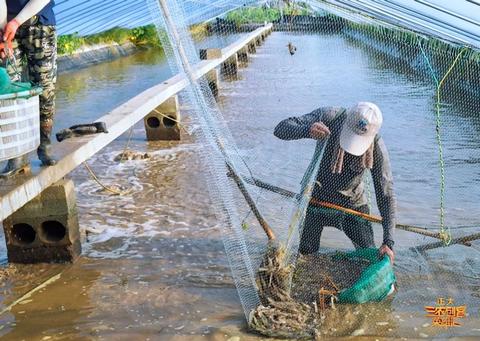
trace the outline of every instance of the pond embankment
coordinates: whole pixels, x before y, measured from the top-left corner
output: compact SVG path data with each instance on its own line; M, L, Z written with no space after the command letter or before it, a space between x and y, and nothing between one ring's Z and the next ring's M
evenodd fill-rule
M59 54L58 61L58 73L77 70L83 68L124 57L149 48L162 48L160 36L167 34L163 31L158 31L154 25L147 25L130 29L117 27L101 32L86 36L79 36L76 34L67 34L58 37L57 46L57 50ZM207 24L203 23L189 26L189 30L193 39L201 39L208 35Z
M100 44L89 46L85 46L76 51L75 53L67 55L62 55L58 57L57 66L59 73L73 71L90 66L113 60L130 55L138 51L140 48L131 42L127 42L122 44L114 43L104 44Z

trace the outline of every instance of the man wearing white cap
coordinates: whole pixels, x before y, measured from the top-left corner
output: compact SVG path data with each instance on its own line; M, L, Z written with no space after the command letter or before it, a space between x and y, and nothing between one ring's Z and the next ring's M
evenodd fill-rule
M393 181L388 152L383 140L378 134L383 120L381 111L374 103L360 102L349 110L344 108L324 107L302 116L285 119L276 126L274 133L279 139L288 140L310 138L321 140L329 137L320 165L312 197L318 200L369 214L369 210L363 182L364 174L367 169L371 171L379 210L382 216L383 234L383 243L379 250L380 255L387 254L393 263L394 258L393 247L393 233L396 221L396 201L393 190ZM310 206L307 211L300 242L300 254L316 253L319 249L321 234L324 226L334 226L344 231L356 248L375 247L371 223L358 217L330 209Z

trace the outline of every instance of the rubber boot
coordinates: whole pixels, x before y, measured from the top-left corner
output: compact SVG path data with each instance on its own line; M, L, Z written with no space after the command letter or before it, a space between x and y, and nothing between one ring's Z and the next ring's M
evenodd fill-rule
M56 138L58 142L61 142L66 139L70 138L74 136L74 132L70 129L66 128L68 129L63 129L56 133Z
M37 154L40 161L41 161L43 166L52 166L56 164L56 160L51 156L51 150L50 152L51 143L50 138L52 130L53 124L53 120L49 120L45 121L40 121L40 145L37 150Z
M95 123L75 125L67 129L63 129L56 133L56 138L58 142L60 142L68 138L81 136L100 133L108 133L106 125L104 122L93 122Z
M21 156L13 159L7 160L7 164L2 173L0 173L0 178L8 178L27 173L30 169L30 167L27 155L23 155Z
M107 129L106 124L105 122L93 122L95 123L83 124L75 125L70 127L69 129L74 130L81 128L95 129L94 133L108 133Z

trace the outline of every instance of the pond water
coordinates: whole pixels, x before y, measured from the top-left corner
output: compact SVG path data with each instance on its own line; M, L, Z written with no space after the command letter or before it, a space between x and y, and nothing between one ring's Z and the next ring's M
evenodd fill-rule
M245 317L233 282L220 231L207 191L206 167L198 157L203 142L185 134L181 142L146 142L142 121L133 128L131 139L127 132L88 162L103 182L132 189L127 196L110 196L102 192L82 166L70 175L76 186L81 229L86 232L82 258L73 265L18 266L0 289L2 303L8 304L44 280L61 271L61 277L0 317L0 335L7 340L65 339L224 340L240 335L242 340L260 339L246 331ZM312 154L314 146L312 141L279 141L272 136L273 128L282 119L328 105L350 106L359 101L376 102L384 114L382 133L390 153L401 222L438 227L439 185L438 148L435 138L435 88L429 79L400 68L390 61L339 35L303 35L274 32L251 58L249 66L240 70L239 80L221 82L219 104L242 154L255 174L285 187L295 188ZM409 252L408 247L432 240L398 232L397 237L398 252L395 268L400 288L394 299L381 306L369 305L340 310L347 322L329 335L349 335L353 333L377 336L414 338L451 335L451 331L429 326L423 307L435 304L436 297L454 297L456 305L468 304L469 315L455 331L455 335L480 336L478 324L480 301L480 244L475 241L471 247L457 246L431 251L423 256ZM140 92L171 76L165 56L150 49L122 59L58 76L58 111L55 130L96 119ZM469 107L451 100L443 109L443 134L446 164L446 219L455 237L477 231L480 221L478 202L480 190L480 121L478 107ZM129 149L152 154L148 161L115 162L114 157L124 150L128 142ZM328 229L322 238L325 246L347 245L347 240L340 232ZM202 41L201 46L223 46L236 38L228 38ZM183 122L190 131L198 128L186 114ZM297 53L291 57L286 46L290 41L297 45ZM338 324L338 320L331 320L328 327ZM380 229L375 229L376 237L381 238ZM188 112L191 108L181 106L182 111ZM285 166L285 157L293 162ZM6 259L4 248L1 256Z

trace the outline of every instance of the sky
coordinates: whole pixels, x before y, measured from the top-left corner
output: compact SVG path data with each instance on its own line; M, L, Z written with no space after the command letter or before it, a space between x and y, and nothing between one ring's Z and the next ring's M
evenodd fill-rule
M468 45L480 48L480 0L325 0L329 3L334 3L341 6L354 6L372 14L378 15L408 25L412 25L433 34L443 35L447 38ZM82 35L94 33L116 26L134 27L144 25L152 22L152 17L147 4L147 0L57 0L55 10L60 34L77 32ZM190 23L204 21L215 17L229 10L254 3L259 4L267 2L266 0L255 1L251 0L167 0L180 2ZM321 5L326 1L314 0L307 0L312 6Z

